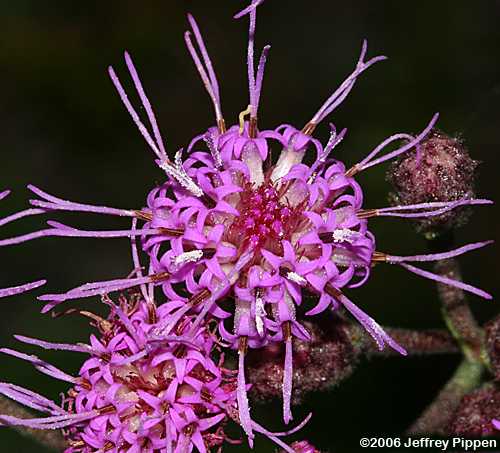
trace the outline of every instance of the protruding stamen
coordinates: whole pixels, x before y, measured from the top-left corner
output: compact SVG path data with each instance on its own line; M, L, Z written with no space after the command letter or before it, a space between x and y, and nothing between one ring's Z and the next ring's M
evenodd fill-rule
M373 217L375 217L379 215L377 209L365 209L363 210L359 210L357 213L357 217L360 219L367 219Z
M64 316L72 314L77 314L85 317L94 321L101 332L106 333L110 332L113 326L111 322L91 312L82 310L78 310L74 308L72 308L59 312L52 311L50 316L54 319Z
M217 124L218 130L220 134L224 134L226 131L226 127L225 122L223 118L221 118L221 119L217 121Z
M150 147L160 159L167 159L167 156L163 148L163 142L159 146L152 137L149 132L140 119L136 111L133 107L124 89L113 68L109 66L108 71L111 79L123 103L137 127ZM145 99L144 101L145 94L143 93L139 93L144 105ZM137 88L137 83L139 83L138 78L133 80ZM136 72L133 76L137 77ZM129 71L131 68L129 65ZM148 115L150 113L148 109Z
M311 135L317 125L338 106L342 103L352 89L359 75L375 63L386 59L386 56L377 56L365 62L364 60L367 49L366 39L363 43L359 59L355 69L339 87L334 92L325 102L305 127L302 131L308 135Z
M192 29L195 39L201 54L202 62L191 40L191 34L188 30L184 36L186 45L191 56L208 93L212 101L214 107L218 129L221 134L225 132L225 125L222 113L218 83L212 63L208 53L202 36L198 26L194 18L191 14L188 14L188 20Z
M170 278L171 274L167 272L163 272L138 278L117 279L108 281L102 281L84 284L65 293L59 294L46 294L38 297L39 300L50 302L41 310L44 314L60 303L65 301L70 300L108 294L112 292L121 291L148 283L156 283L164 280Z
M152 127L156 143L158 147L161 152L161 155L166 156L166 152L164 146L162 137L157 123L156 118L149 100L145 93L143 87L132 60L128 52L125 52L125 61L128 68L133 81L142 103L145 109L147 116Z
M475 294L485 299L490 300L492 299L492 295L480 289L468 284L462 282L438 275L433 273L416 267L405 263L397 263L406 269L411 272L422 277L435 281L439 283L458 288L465 291Z
M46 284L46 280L41 280L34 282L13 287L6 288L0 289L0 298L8 297L35 289Z
M406 152L415 147L418 153L419 148L418 147L420 143L429 133L435 125L439 117L437 112L432 118L426 127L418 136L414 137L405 133L393 135L382 142L361 161L352 168L357 167L355 173L379 164ZM406 143L402 146L378 158L374 159L380 152L383 149L389 144L398 140L406 140Z
M422 218L438 216L448 212L458 207L463 206L484 205L494 203L490 200L486 199L461 199L461 200L442 202L436 202L420 203L409 205L392 206L390 207L377 209L377 215L390 217L413 218Z
M328 282L325 287L324 289L326 293L333 297L338 298L341 296L342 296L342 292L336 288L330 283Z
M257 118L251 116L249 120L249 137L252 138L256 138L257 136Z
M159 233L160 229L125 230L105 231L90 231L77 229L57 222L47 221L51 228L41 230L25 234L18 236L0 240L0 247L7 246L17 245L25 242L44 237L50 237L54 236L61 237L98 238L100 239L109 238L116 238L136 236L155 235Z
M255 119L255 126L257 126L258 109L260 104L260 96L261 96L264 73L268 53L271 47L272 46L266 45L262 51L257 70L255 92L255 100L254 98L255 106L253 115Z
M251 114L252 108L251 110L251 105L248 105L247 109L239 113L239 117L238 115L239 121L239 134L242 135L244 131L245 123L245 117Z
M447 252L423 255L403 256L385 255L385 262L392 264L397 264L415 274L443 284L458 288L477 295L486 299L492 299L492 295L484 291L471 285L439 275L433 273L408 264L406 262L421 262L438 261L453 258L473 250L481 248L492 243L494 241L484 241L482 242L472 243Z
M348 177L352 177L357 174L360 170L360 165L358 164L356 164L346 171L345 176Z
M372 255L372 262L376 263L379 262L387 262L388 260L388 256L387 254L382 252L374 251Z
M305 134L306 135L312 136L315 130L317 125L313 123L309 122L303 128L301 132Z
M283 331L283 338L285 342L285 359L282 389L283 393L283 414L285 423L287 424L293 419L291 411L291 401L293 381L293 358L292 345L291 324L289 321L284 323L282 327Z
M112 414L116 412L116 408L112 405L110 404L98 409L97 410L100 415L105 415Z
M171 276L172 275L168 272L162 272L150 276L149 280L153 283L159 282L164 280L168 280Z
M175 161L174 165L170 160L166 159L160 160L158 163L159 167L163 169L167 174L178 182L182 187L190 192L195 196L200 197L204 194L202 190L186 172L183 166L182 159L182 148L175 154Z
M330 123L330 136L328 141L325 147L322 151L318 153L317 159L311 167L311 175L308 180L308 184L312 184L321 168L325 165L327 159L332 150L343 140L348 130L345 128L339 133L337 134L334 124ZM310 133L305 135L311 135Z
M84 378L80 378L79 385L86 390L89 391L92 389L92 384L88 380Z
M489 241L485 241L468 244L466 245L447 252L429 254L409 256L405 256L387 255L387 259L390 263L411 262L423 262L436 261L453 258L455 257L477 249L482 248L493 243L490 239Z
M248 341L247 337L240 337L238 352L239 357L238 364L237 393L237 398L240 424L247 435L250 447L252 447L254 435L252 429L252 423L250 415L250 411L246 387L244 360L248 345Z
M184 235L185 231L182 229L178 229L161 227L157 230L162 234L164 234L169 236L180 237Z
M190 305L195 306L202 302L210 297L211 293L207 288L204 288L203 290L196 294L191 297L188 302Z
M143 211L139 211L137 210L133 212L137 218L146 221L152 221L153 219L153 215L154 214Z
M407 354L406 350L387 334L377 322L346 297L340 290L336 288L328 281L324 289L326 293L333 297L358 320L358 321L376 342L379 349L383 350L386 344L388 345L396 351L403 355Z
M213 159L215 167L219 170L223 165L223 164L220 152L215 141L216 139L213 132L209 130L204 136L203 139L208 148L209 149ZM224 127L225 129L225 124ZM222 133L224 132L219 132Z

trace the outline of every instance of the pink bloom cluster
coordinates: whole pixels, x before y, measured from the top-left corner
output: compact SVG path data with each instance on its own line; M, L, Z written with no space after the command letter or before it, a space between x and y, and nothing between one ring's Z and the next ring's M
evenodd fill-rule
M49 311L64 301L111 294L139 286L142 301L134 308L112 305L112 316L100 340L93 337L90 345L75 350L91 353L78 378L65 379L74 384L64 410L38 395L5 383L1 392L31 407L49 412L52 417L24 421L3 416L2 422L46 429L67 427L74 451L103 451L116 447L120 451L205 451L226 438L221 426L229 418L239 421L252 446L254 431L263 433L281 445L280 433L269 433L250 418L244 360L248 348L260 348L271 343L284 344L283 414L286 424L292 419L291 402L293 375L292 338L308 341L311 336L301 321L329 310L346 310L365 328L381 349L387 344L402 354L407 353L368 315L343 293L366 283L376 263L397 264L416 274L490 299L490 294L469 285L437 275L409 264L453 257L481 247L489 242L473 243L445 253L399 257L376 251L376 239L367 227L369 219L382 216L421 218L438 216L464 205L490 204L489 200L465 198L451 202L433 202L376 209L363 208L363 190L354 177L364 170L415 149L436 125L437 114L417 137L403 133L393 135L374 148L363 160L349 167L329 156L347 133L330 125L331 135L325 146L312 136L317 126L344 101L362 72L385 57L366 58L366 41L354 70L301 130L286 123L272 130L258 129L258 109L269 46L264 47L255 70L254 45L257 8L263 0L253 0L250 6L234 17L250 16L248 52L249 106L239 115L239 123L227 128L222 113L218 82L199 29L193 17L188 17L192 32L186 32L185 41L214 106L216 124L190 141L184 162L180 149L172 160L168 157L152 107L128 52L125 61L150 125L145 126L112 68L108 71L123 103L157 159L156 163L169 179L151 191L144 209L121 209L69 202L32 186L28 187L40 198L30 201L33 207L1 220L0 225L25 217L59 211L95 213L132 218L130 229L111 231L86 231L51 221L47 229L0 241L2 247L45 236L92 237L96 238L131 237L134 273L130 278L88 283L62 294L45 294L38 299L48 302L43 311ZM234 373L224 369L222 360L215 361L214 350L222 347L238 351L238 370ZM155 309L154 286L160 286L167 302ZM141 266L137 237L148 260L146 267ZM306 153L316 154L312 166L302 163ZM317 297L311 307L304 300L304 293ZM271 161L271 148L281 151L276 162ZM48 366L28 358L41 370L53 370ZM400 144L394 150L380 154L395 142ZM48 342L23 339L48 348ZM19 291L12 289L0 291L0 296ZM20 288L31 289L42 281Z
M200 452L205 452L226 442L240 443L229 438L224 431L224 425L232 419L237 421L236 396L237 379L234 371L223 368L224 356L218 349L216 338L207 326L199 327L188 337L193 321L192 317L186 317L179 323L171 323L172 304L167 303L157 308L136 296L128 298L122 295L118 306L107 297L102 298L110 307L110 315L107 320L94 316L100 331L100 337L90 336L90 343L74 345L48 342L23 336L15 336L20 341L46 349L63 350L89 354L90 358L84 362L77 377L71 376L35 356L4 348L0 352L31 362L39 371L73 385L60 406L35 393L12 384L0 383L0 393L38 411L46 412L51 416L26 420L6 415L0 416L0 421L4 424L42 429L63 429L69 444L68 453L101 451L134 452L153 452L157 451L183 453L195 448ZM252 420L252 429L271 438L281 447L292 452L278 437L287 433L270 433Z

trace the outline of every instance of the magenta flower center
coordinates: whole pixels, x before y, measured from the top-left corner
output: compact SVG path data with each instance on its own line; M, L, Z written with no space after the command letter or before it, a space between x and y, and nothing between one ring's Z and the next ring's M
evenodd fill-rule
M237 208L240 213L235 219L230 227L230 234L233 240L245 247L249 245L253 248L264 247L268 244L273 243L275 249L277 240L279 244L282 239L289 239L297 222L292 220L298 220L300 215L297 209L289 205L285 197L283 197L274 185L268 183L262 185L255 189L252 185L248 184L240 195L240 199Z

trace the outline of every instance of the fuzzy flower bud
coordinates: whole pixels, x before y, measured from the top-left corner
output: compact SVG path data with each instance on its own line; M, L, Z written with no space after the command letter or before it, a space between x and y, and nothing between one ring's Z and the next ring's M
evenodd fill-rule
M298 441L291 444L291 448L296 452L294 453L322 453L318 450L306 440L302 440L304 441ZM280 453L284 453L284 450L281 450Z
M485 327L486 337L486 345L487 351L492 368L493 375L496 381L500 381L500 316L497 317L488 322Z
M390 196L392 203L396 205L407 205L431 202L449 202L458 200L474 198L474 180L477 161L472 160L467 149L461 140L449 136L437 130L433 130L426 139L421 142L419 148L420 152L404 155L394 162L387 174L387 178L393 185L395 190ZM464 207L437 216L417 220L417 229L427 235L432 235L444 230L460 226L468 219L470 211Z
M75 385L63 408L25 389L6 385L0 391L52 416L28 421L2 416L0 423L44 429L67 428L75 451L104 451L117 448L119 453L157 450L157 446L178 453L218 446L227 437L219 429L229 419L239 422L252 448L255 432L266 435L288 453L294 452L278 438L285 433L270 433L252 419L247 394L247 375L261 397L282 394L284 423L292 421L291 399L299 400L308 391L325 389L349 376L356 361L352 340L340 322L324 330L307 320L326 318L335 310L356 321L381 351L387 346L403 356L407 353L375 320L346 295L368 282L375 264L399 265L412 273L490 299L492 295L474 286L421 269L418 264L450 258L484 247L489 241L472 243L447 252L401 257L378 251L372 225L378 217L438 218L460 206L491 204L490 200L473 200L472 175L475 165L458 142L431 131L439 118L436 113L417 136L396 132L373 148L361 161L347 164L331 156L347 133L330 124L330 138L325 145L312 136L315 130L343 102L362 73L386 56L367 57L367 44L365 40L353 70L301 129L285 122L273 130L259 124L258 110L269 46L264 47L256 64L254 56L257 8L264 0L255 0L235 17L249 16L248 60L249 101L232 123L225 123L216 74L198 25L192 16L187 16L191 31L184 33L185 42L214 107L215 122L187 143L184 159L181 150L170 160L155 115L130 54L125 53L125 62L142 109L135 108L112 66L107 70L121 100L166 178L151 190L141 209L126 209L80 203L61 199L33 186L27 187L38 197L30 202L33 207L0 219L0 227L28 216L40 216L65 211L112 216L133 220L126 229L90 231L52 221L38 231L0 240L0 247L11 246L42 237L131 238L134 271L130 277L86 283L63 293L41 295L46 313L68 300L109 295L140 287L142 303L132 311L114 306L112 319L102 322L111 333L86 345L61 347L91 354L76 379L35 357L11 351L3 351L29 361L43 372ZM397 165L399 206L376 208L365 206L364 191L357 178L359 173L416 149L422 149L422 170L412 155ZM238 370L224 370L220 350L232 350L238 358ZM246 357L259 348L262 359L249 374ZM0 296L29 288L25 285L0 291ZM49 343L25 338L26 342L46 347ZM161 296L155 295L154 287L161 287ZM387 151L397 141L399 146Z
M473 437L487 436L497 434L495 427L492 421L500 418L500 390L491 383L465 396L450 423L448 430L450 435Z
M293 340L294 351L293 396L292 400L295 404L299 404L309 392L327 390L338 384L349 376L353 371L357 363L357 355L352 345L347 325L336 319L335 322L317 324L310 322L304 323L311 334L311 341ZM249 366L249 377L252 384L251 396L258 400L263 401L281 396L281 385L283 374L283 348L272 345L250 356Z

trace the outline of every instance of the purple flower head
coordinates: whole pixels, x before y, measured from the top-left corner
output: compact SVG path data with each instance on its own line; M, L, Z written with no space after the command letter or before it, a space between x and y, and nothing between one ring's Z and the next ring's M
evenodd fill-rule
M381 350L387 345L403 354L407 353L375 321L344 294L368 281L375 263L396 264L416 274L491 299L487 292L408 264L449 258L482 247L489 242L470 244L446 253L409 256L392 255L376 251L376 239L368 227L374 217L433 218L459 206L491 203L487 200L467 198L450 201L433 201L376 209L366 208L357 175L371 167L406 153L420 155L420 145L435 125L437 113L416 137L402 132L385 139L362 160L350 166L330 156L347 134L330 123L330 138L325 145L312 136L315 130L346 98L363 72L386 57L366 58L368 44L364 41L356 67L301 129L285 123L273 129L259 129L258 113L269 46L264 47L255 66L254 44L257 10L264 0L255 0L235 17L250 17L247 57L249 100L233 125L226 127L217 77L197 23L192 16L187 16L191 28L184 39L214 107L215 123L188 142L184 161L182 148L172 159L168 156L153 109L129 53L124 53L127 67L149 124L145 123L129 99L113 68L108 73L134 123L155 155L156 164L166 176L166 182L150 191L143 209L122 209L71 202L29 186L38 198L30 201L33 207L0 220L0 226L23 217L63 211L72 211L132 218L129 229L91 232L49 220L49 228L0 241L0 246L15 245L38 237L57 236L105 238L131 237L134 272L130 278L87 283L62 294L47 294L38 298L46 302L44 312L67 300L106 295L139 286L144 304L133 315L114 307L123 329L106 342L94 339L91 350L103 349L108 362L94 356L84 368L86 388L77 383L75 393L89 396L73 399L80 412L34 423L43 426L87 424L88 441L80 435L78 442L112 442L124 438L130 448L155 448L160 439L183 453L185 444L200 446L229 413L228 407L237 408L237 418L252 443L255 431L265 434L280 445L279 434L268 432L252 420L247 395L245 357L247 350L277 344L285 348L282 385L284 418L287 423L292 419L293 340L308 341L310 337L303 320L330 310L346 310L363 326ZM192 380L204 381L196 374L201 368L222 384L227 378L211 359L214 336L208 334L208 325L215 325L223 343L238 353L238 373L223 405L212 388L213 402L187 402L186 385L195 400L203 391ZM160 286L168 302L158 308L158 319L146 318L145 306L154 306L154 287ZM168 368L169 374L161 393L147 390L159 371ZM146 387L122 381L125 370L140 376ZM94 437L110 424L114 427L115 438ZM135 415L133 407L137 402L152 418L144 419L144 411ZM147 266L142 266L137 237L147 258ZM307 154L315 156L310 166L302 162ZM309 307L303 295L314 296L315 303ZM281 151L273 161L271 148ZM189 405L202 406L201 413ZM94 382L105 382L96 389ZM171 429L164 428L166 418ZM118 391L125 387L125 397ZM395 149L382 153L389 146Z
M206 327L199 327L192 333L193 317L186 317L178 321L168 335L165 328L171 321L170 302L158 308L139 299L128 299L122 296L117 306L108 298L104 298L111 308L110 317L99 321L100 336L91 335L90 343L73 345L47 342L23 336L15 336L20 341L47 349L66 350L90 354L75 378L34 356L7 349L0 351L28 361L40 371L72 385L60 406L35 393L12 384L0 383L0 393L31 408L47 413L46 417L25 420L10 416L0 416L2 424L43 429L63 429L69 445L67 453L108 451L125 452L157 452L161 451L182 453L192 451L207 452L213 447L219 447L227 440L233 442L224 432L224 426L232 419L238 422L236 389L237 385L236 373L223 367L223 355L217 360L215 337ZM272 438L282 434L269 433L251 419L252 428Z
M302 303L302 293L317 294L318 302L305 314L316 315L327 309L345 308L365 327L382 349L387 344L404 354L404 350L391 339L374 320L348 299L341 291L363 285L369 278L373 264L379 262L397 263L415 273L445 282L442 278L405 263L417 257L395 257L375 252L375 238L368 228L368 219L373 216L406 214L430 218L440 210L451 210L455 205L444 203L397 207L392 211L363 209L363 190L353 177L365 169L416 148L436 123L437 114L420 135L396 134L385 140L364 159L347 170L343 163L328 156L347 133L345 129L338 133L332 124L329 142L324 146L311 135L315 129L345 98L363 71L384 57L375 57L365 62L367 46L365 41L355 70L328 99L301 131L286 123L272 131L258 129L258 110L265 64L269 48L265 46L256 71L254 64L254 40L257 7L261 2L255 2L235 17L250 16L248 52L249 106L239 116L239 123L226 129L222 114L217 79L197 25L193 18L188 17L202 57L196 51L187 32L186 42L215 107L217 124L196 137L188 147L190 153L183 163L178 152L174 163L167 158L155 118L130 57L126 54L126 62L151 124L152 136L138 117L113 70L110 74L123 102L150 146L160 159L159 164L171 179L151 192L145 212L148 221L143 227L149 231L159 229L162 233L149 235L142 243L155 272L172 274L164 289L170 298L178 288L192 296L177 311L198 313L196 325L207 316L218 319L220 336L239 352L240 371L238 391L240 415L247 433L251 437L250 419L245 392L244 357L247 348L259 348L273 342L285 342L286 350L283 389L285 422L291 419L290 403L292 387L292 338L308 339L309 334L297 318L297 309ZM270 159L269 150L273 142L283 149L275 164ZM220 304L228 296L234 297L234 309L229 314ZM395 141L404 142L399 148L380 157L380 151ZM316 159L311 167L301 162L306 152L315 152ZM489 201L466 199L461 204L481 204ZM486 293L464 284L460 286L487 297ZM228 314L233 316L232 332L225 320Z

